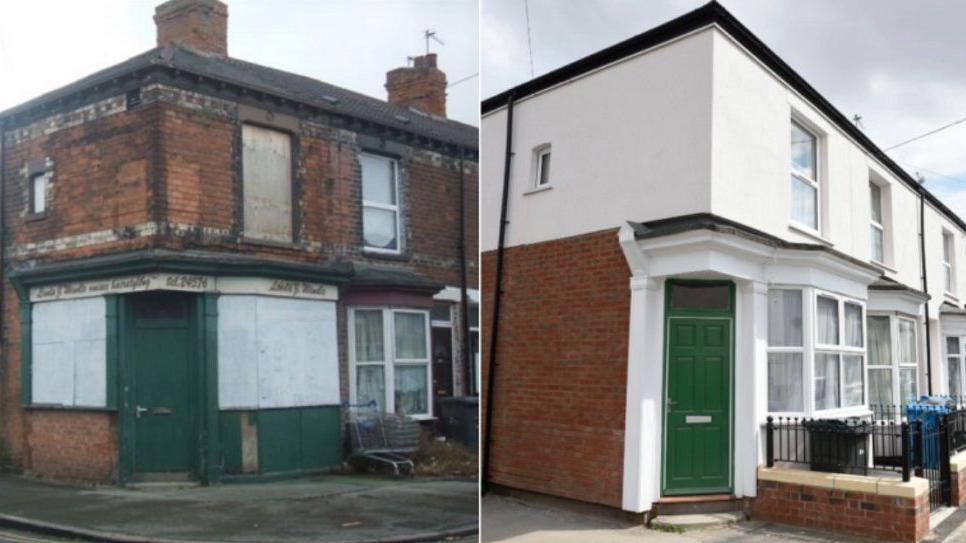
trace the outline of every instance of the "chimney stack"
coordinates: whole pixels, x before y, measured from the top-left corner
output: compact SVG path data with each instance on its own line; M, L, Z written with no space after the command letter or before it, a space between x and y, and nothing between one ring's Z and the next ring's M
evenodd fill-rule
M434 52L425 55L413 58L413 66L394 69L387 73L386 86L388 93L388 101L395 104L416 109L428 114L446 117L446 88L447 84L445 73L437 68L437 56Z
M227 56L227 26L228 10L226 4L218 0L169 0L156 7L154 19L157 27L157 47L163 47L175 42L199 52L223 56Z

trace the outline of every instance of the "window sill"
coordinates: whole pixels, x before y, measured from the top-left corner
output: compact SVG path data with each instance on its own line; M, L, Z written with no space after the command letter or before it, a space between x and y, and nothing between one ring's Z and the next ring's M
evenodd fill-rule
M524 196L538 193L547 191L552 189L553 185L548 184L540 187L533 188L523 193Z
M955 294L947 291L944 291L944 298L948 301L956 303L954 304L959 306L960 300Z
M363 247L361 251L364 256L396 261L406 261L410 259L403 251L392 251L376 249L375 248Z
M415 421L420 422L428 422L437 420L437 417L430 415L408 415L409 418Z
M31 403L27 404L22 404L22 408L29 410L45 410L74 411L99 412L115 412L118 410L112 407L96 406L73 406L57 404L50 404Z
M806 226L794 222L790 222L788 226L789 230L805 235L820 243L829 247L833 247L834 245L831 241L821 236L820 233Z
M276 248L295 249L300 249L299 245L292 241L286 241L269 239L249 236L250 235L242 235L242 243L247 244Z
M31 222L40 221L47 218L48 215L47 211L36 213L29 213L24 217L25 222Z
M814 411L811 415L812 418L840 418L863 417L872 415L874 413L867 407L869 406L861 406Z

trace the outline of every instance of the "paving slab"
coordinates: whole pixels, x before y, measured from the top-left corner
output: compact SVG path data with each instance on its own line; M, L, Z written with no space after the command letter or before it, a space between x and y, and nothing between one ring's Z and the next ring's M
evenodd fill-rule
M40 529L46 524L54 533L62 527L73 528L78 536L100 534L100 538L109 541L201 541L251 543L263 541L320 542L344 543L367 541L430 541L475 533L478 520L478 481L425 478L399 480L371 475L330 475L265 483L216 485L208 487L123 489L115 487L82 487L45 482L12 475L0 476L0 521L15 526L17 520L31 522Z

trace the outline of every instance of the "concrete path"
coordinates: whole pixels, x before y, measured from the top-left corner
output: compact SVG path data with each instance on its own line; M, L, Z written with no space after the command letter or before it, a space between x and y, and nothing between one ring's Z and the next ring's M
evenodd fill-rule
M229 484L207 487L128 490L111 487L77 487L37 481L14 476L0 476L0 522L15 516L35 523L74 527L78 533L95 532L116 537L113 541L162 540L238 542L278 541L303 542L345 542L395 538L429 540L475 532L478 515L477 481L429 479L401 480L369 475L327 475L311 478L269 483Z
M707 543L838 542L864 540L827 534L760 522L743 522L726 526L689 531L682 534L662 532L599 516L578 514L541 504L536 504L493 495L489 495L483 500L482 509L481 540L485 543L506 542L511 543Z

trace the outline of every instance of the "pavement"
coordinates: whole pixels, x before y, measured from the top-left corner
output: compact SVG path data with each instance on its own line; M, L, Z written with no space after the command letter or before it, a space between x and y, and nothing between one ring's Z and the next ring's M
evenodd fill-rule
M822 543L827 542L857 542L866 540L764 522L748 521L716 527L692 530L682 533L670 533L646 528L642 525L603 516L572 512L541 503L527 502L491 494L482 499L481 541L485 543L651 543L761 543L784 542Z
M434 541L475 539L478 520L478 481L431 478L394 479L383 476L354 474L321 476L273 482L219 485L208 487L150 487L133 490L114 487L80 487L42 481L11 475L0 476L0 530L20 530L72 539L123 542L213 542L250 543L264 541L311 542Z

